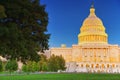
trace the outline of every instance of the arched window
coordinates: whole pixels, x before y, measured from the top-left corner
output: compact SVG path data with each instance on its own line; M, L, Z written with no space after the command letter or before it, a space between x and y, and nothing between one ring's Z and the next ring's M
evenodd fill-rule
M96 64L96 68L99 68L99 64Z
M94 64L91 64L91 67L94 68Z
M107 68L109 68L109 64L107 64Z
M86 67L89 67L89 64L86 64Z
M113 63L112 65L113 69L115 66Z
M102 66L103 69L105 67L103 63Z
M115 66L118 67L118 65Z
M81 67L83 67L83 64L81 64Z

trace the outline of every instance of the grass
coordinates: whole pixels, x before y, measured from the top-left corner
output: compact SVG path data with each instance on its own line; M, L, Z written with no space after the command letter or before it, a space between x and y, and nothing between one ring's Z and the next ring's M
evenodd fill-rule
M58 73L54 74L33 74L25 75L27 74L21 75L13 75L9 76L11 75L0 76L0 80L120 80L120 74L97 74L93 73L95 74L90 73L92 74L88 73Z

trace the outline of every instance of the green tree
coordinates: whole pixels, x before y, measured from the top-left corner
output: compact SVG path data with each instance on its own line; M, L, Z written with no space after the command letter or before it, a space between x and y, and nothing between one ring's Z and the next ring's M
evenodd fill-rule
M34 72L39 71L39 64L37 62L33 61L32 64L32 66L31 71Z
M0 18L5 18L6 16L4 7L1 5L0 6Z
M48 67L47 62L43 62L41 66L41 71L48 71Z
M51 71L57 71L58 70L57 67L56 62L55 55L53 55L49 58L48 63L48 70Z
M24 64L22 67L22 71L27 72L28 72L27 67L28 66Z
M9 71L11 74L12 71L16 71L18 69L18 65L16 60L9 60L6 64L5 66L5 70Z
M47 32L48 19L48 15L46 11L45 10L45 5L41 5L40 2L40 0L0 0L0 5L2 5L5 9L5 11L6 17L3 18L2 16L0 19L0 55L2 55L4 57L11 59L17 59L17 60L21 59L24 63L28 60L35 61L39 61L40 56L36 53L39 51L43 52L44 50L48 49L48 41L50 34L46 34L45 32Z
M4 71L3 70L3 65L1 59L0 61L0 72Z
M67 69L65 67L65 61L63 57L61 56L57 56L53 55L49 58L48 63L48 67L49 71L54 71L63 70Z
M37 62L33 61L28 61L26 65L25 63L22 67L22 70L25 72L29 73L30 72L34 72L39 71L39 64Z
M48 69L47 61L48 61L46 56L43 54L41 54L40 57L39 68L40 66L40 71L47 71Z
M61 54L60 56L56 56L56 61L58 68L58 70L65 70L66 69L65 65L65 61L63 57L62 56Z

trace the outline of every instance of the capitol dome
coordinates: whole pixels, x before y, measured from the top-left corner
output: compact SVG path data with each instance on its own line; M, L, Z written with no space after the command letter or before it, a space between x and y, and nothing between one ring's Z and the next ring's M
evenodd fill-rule
M90 9L90 13L88 17L84 20L82 25L80 29L80 34L78 36L78 44L87 43L107 43L107 40L108 36L105 32L105 28L103 24L101 19L96 16L94 6L92 5Z

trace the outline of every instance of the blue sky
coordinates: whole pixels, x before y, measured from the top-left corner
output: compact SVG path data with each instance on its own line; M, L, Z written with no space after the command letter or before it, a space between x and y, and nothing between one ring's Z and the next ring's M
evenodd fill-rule
M78 37L77 37L80 31L80 27L81 27L84 20L88 15L89 14L89 10L91 6L91 4L93 0L41 0L41 4L46 4L46 11L48 12L49 16L48 33L52 34L51 35L49 42L50 47L60 47L62 43L67 45L67 47L71 47L73 43L74 44L77 44L78 42ZM102 20L104 25L106 29L106 31L108 35L108 40L109 44L116 44L120 45L120 0L94 0L94 6L96 10L96 15Z

